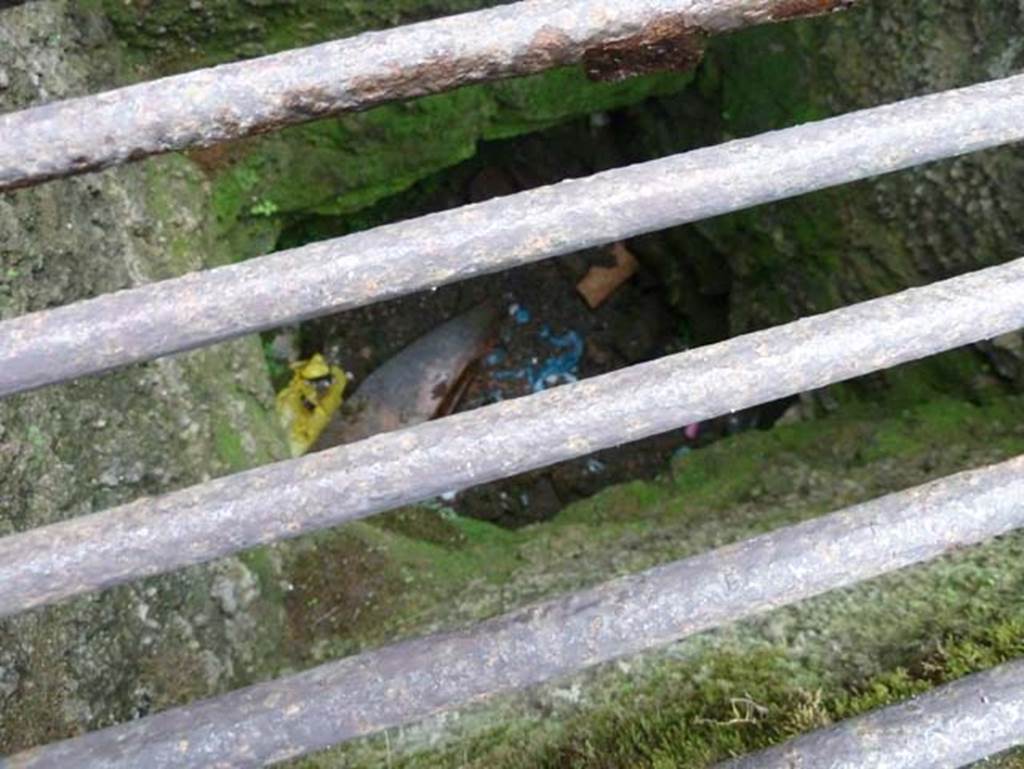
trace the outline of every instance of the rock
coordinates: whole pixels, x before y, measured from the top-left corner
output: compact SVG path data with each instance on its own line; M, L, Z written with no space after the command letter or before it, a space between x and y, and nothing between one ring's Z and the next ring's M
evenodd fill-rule
M0 666L0 699L10 697L18 689L19 677L15 670Z
M298 329L295 327L276 332L271 341L268 350L269 355L274 359L282 363L289 363L296 360L300 357L300 349L298 335Z
M251 339L0 400L4 440L0 445L0 533L20 531L198 482L203 479L287 455L274 423L265 363L257 341ZM0 317L5 318L202 268L205 264L209 210L205 177L184 158L167 157L0 196ZM197 666L185 644L165 650L165 637L186 596L208 596L215 572L200 567L145 583L159 590L141 601L141 588L126 586L0 621L0 755L130 717L139 706L123 682L130 680L163 703L210 693L201 680L195 685L181 673ZM83 10L76 2L34 2L0 14L0 114L48 99L84 94L110 84L117 55L110 39L79 40ZM201 645L227 664L242 653L227 636L225 617L217 615L198 635ZM257 648L259 631L276 638L272 622L254 623L247 642ZM238 613L253 603L251 582L235 591Z
M1013 332L996 337L981 345L981 349L986 355L991 363L995 373L1004 379L1017 384L1024 384L1024 335L1020 332Z
M259 587L257 579L241 562L235 560L226 563L223 568L227 570L216 578L210 591L211 597L215 599L223 613L229 617L234 617L242 610L247 609L259 595Z

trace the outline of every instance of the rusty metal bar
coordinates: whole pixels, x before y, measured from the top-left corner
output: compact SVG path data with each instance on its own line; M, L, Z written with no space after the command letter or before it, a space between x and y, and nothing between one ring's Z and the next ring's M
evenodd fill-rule
M0 324L0 395L17 392L340 310L672 226L931 161L1024 139L1024 75L959 90L924 97L592 176L365 232L9 320Z
M246 548L346 522L455 489L472 486L881 369L1024 327L1024 258L1007 264L832 312L533 395L210 482L206 484L0 539L0 616L133 579L199 563Z
M81 769L192 767L252 767L283 760L466 704L495 693L538 683L612 659L666 644L682 637L936 557L955 547L973 544L1024 526L1024 459L952 477L671 564L484 622L467 630L400 643L209 700L11 757L4 769L36 769L71 766ZM994 687L988 697L1015 699L1018 727L1024 707L1023 695ZM1008 708L995 708L990 715L1010 714Z
M797 738L780 746L720 765L719 769L786 769L818 767L833 769L926 769L963 767L1024 743L1024 660L1012 662L938 688L904 703L882 709Z
M852 5L857 0L817 0L811 3L788 0L533 0L396 28L148 82L93 96L67 100L0 117L0 191L11 189L189 147L203 147L338 113L490 80L528 74L580 61L588 51L616 41L630 41L638 47L675 38L679 43L751 25L821 14Z

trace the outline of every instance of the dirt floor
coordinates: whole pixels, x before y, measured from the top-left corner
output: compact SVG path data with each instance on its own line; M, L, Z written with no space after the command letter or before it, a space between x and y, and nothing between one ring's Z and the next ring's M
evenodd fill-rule
M641 260L637 272L596 308L590 308L576 287L591 268L616 264L610 248L595 249L381 303L307 323L272 342L279 354L307 356L319 351L352 373L356 384L403 348L449 319L485 301L498 305L500 326L490 352L475 366L473 377L454 410L463 411L622 368L686 349L690 342L689 320L672 307L664 283ZM459 513L514 527L549 518L568 504L619 482L652 477L663 470L674 453L732 432L771 424L783 409L777 403L698 427L683 425L670 433L460 493L445 502ZM353 226L352 220L305 220L285 235L285 245L343 234L354 229L473 203L601 170L597 156L614 154L600 141L602 130L596 127L597 139L576 157L552 150L567 143L547 141L543 134L485 146L475 159L381 206Z

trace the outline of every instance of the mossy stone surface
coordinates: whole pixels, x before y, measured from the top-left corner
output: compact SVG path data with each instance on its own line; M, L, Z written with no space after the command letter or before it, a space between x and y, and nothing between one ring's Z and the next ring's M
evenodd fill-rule
M1015 535L678 643L669 649L630 659L449 716L294 763L304 767L372 766L389 756L394 767L697 767L781 741L795 734L901 700L931 687L1019 656L1024 648L1024 572L1019 567L1024 538ZM890 414L877 407L850 407L830 418L738 436L684 456L662 479L616 487L569 508L554 520L510 533L475 521L436 519L439 526L459 525L465 537L457 547L406 543L388 527L388 552L415 598L401 595L385 627L356 633L373 640L459 625L539 599L716 547L964 469L1014 456L1024 450L1024 401L1014 396L977 406L947 399ZM331 657L343 642L320 646Z
M408 636L475 621L548 596L694 553L968 467L1021 453L1024 406L994 379L1016 348L1009 343L963 351L815 396L832 415L734 438L685 457L658 479L612 488L544 523L511 532L435 509L415 509L92 596L0 623L0 753L65 737ZM717 40L691 88L688 75L650 78L615 86L586 84L576 69L465 90L294 128L212 151L162 158L0 198L0 316L7 317L273 250L286 226L309 215L346 220L475 153L480 140L507 138L592 112L614 108L640 159L1014 72L1024 63L1023 6L994 0L864 2L856 12ZM1024 612L1020 536L1011 537L537 690L299 762L306 766L698 766L882 704L1019 653ZM678 229L639 253L660 269L684 313L708 295L728 295L728 331L738 334L1017 256L1024 188L1020 150L1006 148ZM0 404L0 535L86 513L283 457L259 343L250 339L11 399ZM0 66L11 78L0 99L4 110L162 74L484 5L479 2L220 0L152 2L38 0L5 12Z
M284 457L287 451L276 428L263 355L257 340L246 340L4 399L0 404L0 536L106 508ZM209 567L195 568L0 621L0 755L224 690L249 679L262 661L257 650L276 625L254 620L261 603L249 587L252 578L236 558ZM207 181L185 157L165 157L139 165L0 195L0 317L11 317L205 267L211 239ZM110 28L72 3L41 1L0 12L0 67L8 77L0 101L2 111L93 90L116 76L117 60L110 58Z

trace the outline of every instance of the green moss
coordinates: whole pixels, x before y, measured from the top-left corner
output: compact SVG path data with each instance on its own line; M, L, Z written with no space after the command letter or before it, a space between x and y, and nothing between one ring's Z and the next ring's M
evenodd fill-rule
M516 563L513 545L518 536L485 523L450 519L433 509L409 508L393 512L370 523L358 523L305 539L299 548L287 551L282 570L285 581L295 586L285 599L295 662L302 662L309 653L313 659L332 658L409 635L445 610L455 593L470 585L501 584L508 580Z
M285 457L287 452L270 403L272 394L268 386L266 363L257 338L252 337L192 353L181 359L193 390L203 393L202 401L210 408L213 446L224 472L244 470ZM212 218L208 209L209 185L198 167L183 156L170 155L152 159L140 166L144 175L145 213L141 227L150 228L161 246L148 255L147 268L149 277L154 280L171 278L199 269L215 266L223 261L214 248Z
M497 701L477 721L468 713L466 735L456 746L392 757L393 766L582 767L695 767L781 741L794 734L895 701L1024 652L1024 576L1017 567L1024 545L1019 535L835 593L724 630L691 638L667 654L656 654L584 676L582 705L566 705L564 698L543 699L544 719L515 699ZM661 479L616 487L569 507L552 521L511 531L433 511L404 512L382 524L360 524L343 550L368 547L385 571L400 575L399 590L382 598L372 623L319 641L326 657L435 628L480 619L531 601L693 554L970 467L1024 453L1024 398L1010 397L975 404L947 397L893 412L878 404L851 403L825 419L739 435L681 457ZM308 767L376 765L385 746L372 741L299 762Z
M237 472L277 461L287 456L283 435L277 422L275 414L250 393L235 389L211 393L211 399L228 400L236 406L231 416L225 413L217 415L213 422L213 441L217 457L225 466L225 472Z
M731 651L693 660L630 686L593 712L569 721L560 737L500 733L502 746L473 752L461 751L476 758L465 766L489 766L507 769L558 767L572 769L672 767L678 769L701 767L783 742L796 735L908 699L937 685L986 669L1024 654L1024 627L1019 619L1002 620L987 618L994 624L967 636L949 635L937 651L910 660L910 668L899 667L862 680L844 680L821 668L799 667L786 648L766 646L745 654ZM457 766L454 754L440 760L436 756L407 759L394 766Z
M158 637L156 646L149 655L142 659L140 667L141 678L147 682L147 689L151 696L153 710L162 710L178 705L198 700L210 695L201 655L188 645L188 639L180 637L180 633L170 630Z
M861 388L884 384L889 395L885 409L863 402L864 389L835 388L842 412L821 422L738 436L682 458L661 479L618 487L571 507L553 521L513 532L423 509L411 510L313 537L286 557L279 570L298 589L285 593L269 550L246 556L269 596L287 611L294 664L340 655L429 628L487 617L522 603L683 556L1024 450L1022 402L974 391L980 362L970 353L957 353L886 373ZM1021 578L1009 566L1020 553L1020 538L1008 540L922 569L773 615L768 627L752 623L684 645L684 653L631 674L604 673L580 713L542 725L517 713L452 751L409 759L411 765L452 765L525 766L698 766L891 701L1019 653ZM216 242L203 244L171 231L168 252L177 264L200 244L222 263L272 250L288 225L313 213L343 232L377 222L397 193L475 153L479 140L508 137L684 88L688 77L654 77L617 85L589 84L574 67L515 81L471 88L303 126L191 157L197 167L176 172L189 190L209 181ZM921 282L911 251L883 218L871 215L873 188L855 186L697 224L688 243L701 244L704 265L727 259L734 284L732 321L735 332L765 326ZM275 50L372 27L479 6L473 2L304 3L209 0L198 13L185 0L132 4L101 0L134 59L168 72ZM715 44L694 91L716 115L714 125L682 118L642 139L652 155L829 115L828 74L816 52L827 21L754 31ZM218 456L232 470L248 466L254 452L229 419L213 427ZM175 203L169 188L156 190L149 206L169 222ZM966 393L977 396L971 404L944 396Z
M408 189L421 180L474 156L480 139L506 137L544 128L571 118L616 107L683 88L690 78L682 75L654 76L618 84L590 83L578 68L569 68L511 81L471 87L288 129L240 145L225 165L218 166L203 152L192 155L210 167L214 179L212 199L222 251L237 260L270 250L283 225L299 216L349 216ZM264 202L273 201L273 212Z
M1021 769L1024 765L1024 749L1016 749L1000 756L979 763L978 767L984 767L988 769Z
M725 130L733 136L745 136L827 117L831 114L825 92L831 73L820 71L821 59L816 49L826 25L820 20L802 23L751 28L736 36L715 41L714 50L716 82L705 84L704 93L713 93L713 85L720 89L721 109ZM826 24L835 24L831 19Z
M485 127L481 137L488 140L504 139L548 128L571 117L608 110L635 103L646 98L680 92L694 79L692 73L664 73L613 83L593 82L587 79L581 67L572 66L535 75L501 82L485 87L492 102L492 118Z
M230 423L224 420L218 420L214 426L214 447L218 457L232 471L241 471L250 467L248 460L243 449L241 436Z
M938 247L939 235L915 223L921 209L910 203L901 222L899 204L920 197L922 180L909 173L896 178L851 184L719 217L690 226L673 241L679 245L668 254L657 257L659 271L681 313L696 316L703 300L685 284L697 276L703 284L702 265L718 265L728 276L714 275L706 281L720 292L729 284L729 335L741 334L899 291L1006 258L987 243L971 246L964 232L957 232L954 244ZM646 155L661 155L826 118L853 107L837 103L837 92L850 85L841 79L856 74L842 69L853 54L841 46L852 47L850 28L864 23L867 6L848 14L792 24L762 26L714 40L693 89L659 100L659 108L672 118L675 133L645 113L630 117L629 129ZM957 351L879 375L871 380L833 388L837 400L876 398L882 388L896 403L915 404L942 394L983 398L991 388L983 357L974 351ZM939 36L949 36L940 21L928 18ZM692 271L673 268L681 252ZM966 214L953 217L966 223Z
M392 599L401 595L400 581L388 555L365 538L365 527L359 525L313 537L299 549L290 553L285 564L285 576L295 589L288 594L285 601L291 637L303 647L330 642L332 654L346 654L358 649L351 640L352 636L373 637L376 626L390 614L393 608Z
M196 213L205 212L207 191L204 178L198 169L184 157L171 155L155 158L140 166L145 178L145 206L147 214L144 226L154 228L162 248L155 250L147 266L153 280L175 277L204 265L209 257L210 241L206 218Z
M579 66L514 80L471 87L282 130L263 137L190 154L212 179L212 205L216 226L215 259L220 264L271 251L284 226L298 214L350 215L408 188L428 176L473 156L480 139L503 138L541 129L570 118L635 103L650 96L678 91L690 81L689 75L657 75L614 84L589 82ZM296 3L267 0L256 5L238 0L210 0L198 8L183 0L155 3L124 3L119 0L90 0L105 12L126 48L125 57L138 63L139 77L189 69L346 36L365 30L494 5L480 0L450 0L425 5L411 0L391 0L379 3Z
M413 507L396 510L376 517L373 522L378 527L410 539L450 548L461 548L467 543L467 535L452 521L453 515L444 509L436 510L418 507Z
M246 567L255 575L259 582L261 596L272 604L279 604L283 602L284 594L281 584L282 580L278 561L270 547L260 547L244 551L237 556Z
M780 741L786 737L827 722L827 712L816 692L807 691L792 675L792 665L783 649L764 649L750 655L724 654L695 670L690 678L678 674L645 682L629 693L635 707L608 706L582 720L570 725L566 737L543 746L535 746L519 759L505 755L498 766L573 767L700 767L714 760L747 752Z
M1024 627L1018 606L1016 617L972 616L980 623L973 629L946 633L937 646L903 656L904 664L863 678L835 672L819 661L799 659L785 646L762 643L746 650L735 644L670 663L663 660L649 667L612 674L602 690L600 704L568 718L556 729L548 722L494 726L468 744L389 759L389 765L409 769L421 767L491 767L495 769L635 769L657 767L693 769L775 745L800 734L903 701L937 686L1024 655ZM310 767L345 766L327 754L300 763ZM1003 758L999 766L1018 766L1020 753Z

